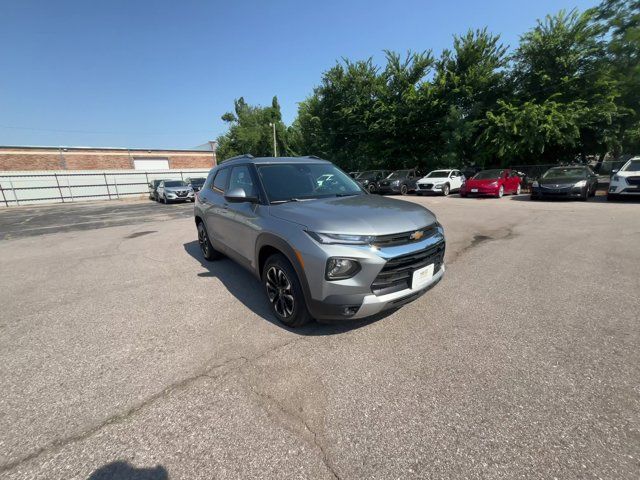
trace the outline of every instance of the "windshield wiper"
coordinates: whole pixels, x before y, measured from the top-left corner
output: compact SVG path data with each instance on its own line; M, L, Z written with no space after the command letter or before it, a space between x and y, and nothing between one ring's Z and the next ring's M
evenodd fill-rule
M362 194L363 193L338 193L334 195L337 197L341 197L358 196Z

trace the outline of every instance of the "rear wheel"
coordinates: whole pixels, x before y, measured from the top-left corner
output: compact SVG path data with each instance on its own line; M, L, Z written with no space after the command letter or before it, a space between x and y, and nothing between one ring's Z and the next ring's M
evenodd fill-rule
M374 184L369 184L367 188L369 192L370 193L372 194L376 192L376 188Z
M223 255L214 248L211 243L205 226L202 221L197 224L198 235L198 239L199 245L205 259L210 261L221 257Z
M519 183L517 187L515 194L516 192L516 195L520 195L521 193L521 186Z
M293 267L283 254L274 254L266 260L262 273L262 279L272 313L280 322L289 327L295 328L303 325L311 320L311 316L307 308L301 284Z
M403 195L407 195L408 193L408 186L406 184L402 184L400 188L400 193Z

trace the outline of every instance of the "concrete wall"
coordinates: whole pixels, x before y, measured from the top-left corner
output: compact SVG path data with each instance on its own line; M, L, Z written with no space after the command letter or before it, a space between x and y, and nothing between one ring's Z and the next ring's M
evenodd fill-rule
M65 170L45 171L0 171L0 208L29 204L50 203L62 203L97 200L109 200L148 197L148 182L155 179L185 179L189 177L206 177L210 168L202 169L187 169L146 172L137 170L81 170L73 171Z

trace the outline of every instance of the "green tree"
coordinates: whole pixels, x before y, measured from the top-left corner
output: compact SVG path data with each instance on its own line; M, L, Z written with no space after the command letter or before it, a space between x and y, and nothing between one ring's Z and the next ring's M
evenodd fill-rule
M257 156L273 156L273 127L269 124L276 124L277 147L279 155L295 155L289 144L290 131L282 121L280 107L277 99L274 95L271 107L252 106L246 103L242 97L234 101L234 111L223 114L222 119L229 124L229 130L218 138L218 157L223 160L238 155L247 153Z
M509 95L510 87L506 73L508 63L507 48L500 41L500 37L489 33L486 29L473 31L469 30L464 36L454 36L453 50L445 50L438 61L434 83L441 106L441 127L442 163L448 165L473 164L483 165L491 159L488 152L478 147L477 143L483 129L483 121L487 112L496 106L498 101Z

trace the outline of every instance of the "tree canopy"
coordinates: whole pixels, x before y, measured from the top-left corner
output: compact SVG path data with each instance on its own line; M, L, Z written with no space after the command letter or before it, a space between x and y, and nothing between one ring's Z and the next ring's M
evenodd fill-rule
M384 65L376 65L372 58L361 60L342 59L324 73L311 94L299 104L297 117L288 128L283 122L276 97L270 107L250 106L241 98L235 101L234 112L222 116L230 130L219 138L219 157L223 159L242 153L273 155L273 132L271 124L275 124L279 155L315 155L330 159L346 169L459 166L474 164L479 166L552 163L596 156L601 159L607 154L639 153L640 147L640 0L604 0L599 6L585 11L563 11L540 20L532 29L522 35L519 44L512 49L502 43L499 36L484 29L472 30L453 37L453 45L436 57L431 50L401 54L386 50Z

